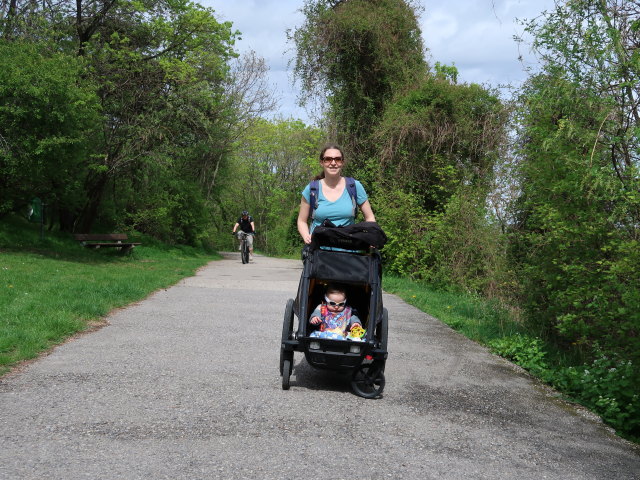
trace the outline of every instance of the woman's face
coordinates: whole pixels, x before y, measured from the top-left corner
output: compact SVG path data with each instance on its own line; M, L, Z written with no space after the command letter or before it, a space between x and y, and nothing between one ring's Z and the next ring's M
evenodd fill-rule
M341 153L339 149L328 148L324 153L321 163L322 166L326 175L339 175L343 166L344 160Z

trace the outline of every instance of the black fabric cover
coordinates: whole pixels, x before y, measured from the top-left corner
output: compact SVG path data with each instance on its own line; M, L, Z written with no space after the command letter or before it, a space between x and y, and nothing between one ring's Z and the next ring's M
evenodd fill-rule
M375 280L373 276L377 276L377 272L372 272L372 266L371 257L364 255L359 255L347 252L316 250L312 256L310 277L334 282L353 283L351 282L372 284Z
M311 245L312 249L318 248L321 246L347 249L350 250L368 250L371 245L378 249L382 249L387 241L387 236L381 228L376 222L361 222L352 225L336 227L332 225L326 226L324 224L315 228L313 232Z

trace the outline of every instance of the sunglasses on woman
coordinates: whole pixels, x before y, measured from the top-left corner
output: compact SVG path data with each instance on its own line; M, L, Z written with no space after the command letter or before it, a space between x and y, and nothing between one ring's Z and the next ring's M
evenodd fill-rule
M346 305L346 300L341 302L337 302L331 301L325 296L325 302L329 305L333 307L342 307Z
M330 164L334 162L337 164L342 164L344 161L342 157L332 157L326 156L322 158L323 163L328 164Z

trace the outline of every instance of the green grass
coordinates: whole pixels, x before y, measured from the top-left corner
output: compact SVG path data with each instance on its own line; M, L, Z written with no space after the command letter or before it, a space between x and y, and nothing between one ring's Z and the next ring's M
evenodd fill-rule
M469 338L483 344L487 344L493 340L524 333L524 327L514 319L514 315L496 302L491 302L472 295L442 291L430 288L428 285L397 277L385 276L383 280L383 287L385 291L395 294L410 304L431 315L460 332Z
M44 240L40 238L39 227L15 217L0 219L0 374L6 373L13 365L36 356L73 335L93 326L112 310L142 299L154 291L177 283L182 278L193 275L198 268L219 257L213 253L188 247L169 246L141 236L131 238L144 244L128 254L122 254L113 249L92 250L83 248L67 234L45 232Z
M517 309L511 309L495 301L487 300L476 295L438 290L426 284L398 277L384 276L383 287L385 291L395 294L407 302L438 319L469 338L490 348L492 352L502 356L525 368L548 382L548 369L558 369L580 365L584 360L579 351L573 351L540 338L539 333L519 320Z

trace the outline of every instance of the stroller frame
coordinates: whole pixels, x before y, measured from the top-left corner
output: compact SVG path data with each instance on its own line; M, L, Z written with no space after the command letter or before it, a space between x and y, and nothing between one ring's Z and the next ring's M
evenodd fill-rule
M382 306L381 261L379 252L372 248L369 252L353 251L338 251L307 247L303 253L303 268L296 299L289 299L285 308L280 356L280 371L282 378L282 388L288 391L294 362L294 352L302 352L310 365L316 368L352 372L351 386L355 394L365 398L374 398L380 396L385 386L384 370L387 357L388 323L388 311ZM345 287L349 305L356 309L366 331L362 341L339 340L311 337L311 333L318 327L309 323L309 316L322 300L326 285L336 283ZM295 329L294 316L299 320Z

